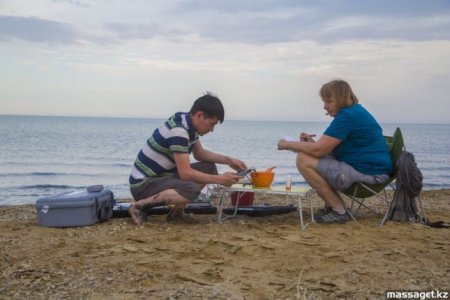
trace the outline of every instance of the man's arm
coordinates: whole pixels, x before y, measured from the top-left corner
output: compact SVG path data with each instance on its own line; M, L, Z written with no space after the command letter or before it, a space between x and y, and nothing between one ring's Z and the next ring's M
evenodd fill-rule
M243 161L227 156L221 155L205 149L203 147L200 140L197 140L194 146L193 151L194 158L199 161L209 162L228 165L235 170L239 171L248 167Z
M201 172L192 168L190 163L189 154L187 153L175 153L174 158L180 178L183 180L206 184L220 184L226 186L230 186L238 182L241 177L229 172L223 174L217 175L209 174Z

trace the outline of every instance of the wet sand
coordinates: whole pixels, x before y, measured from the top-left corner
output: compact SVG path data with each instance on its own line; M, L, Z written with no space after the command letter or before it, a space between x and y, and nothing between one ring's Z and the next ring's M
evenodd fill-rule
M33 205L18 206L0 206L0 299L246 299L383 299L386 290L450 290L450 229L435 229L419 224L389 222L383 227L376 227L381 216L363 213L358 223L352 222L342 225L312 225L302 232L299 227L298 213L258 218L241 216L218 225L216 215L194 215L200 224L167 223L164 216L151 216L148 223L139 227L133 224L130 218L115 218L94 226L62 229L41 227L36 224L36 212ZM424 191L421 196L428 217L433 221L439 220L450 221L450 190ZM273 197L273 204L282 200ZM314 201L319 208L320 202Z

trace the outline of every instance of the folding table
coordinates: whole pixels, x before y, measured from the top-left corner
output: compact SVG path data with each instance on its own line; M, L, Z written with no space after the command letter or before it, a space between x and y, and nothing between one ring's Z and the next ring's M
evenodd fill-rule
M285 195L286 198L291 197L298 200L298 208L299 212L300 224L302 230L306 229L310 224L314 222L314 217L312 203L312 196L315 192L315 190L308 187L293 187L289 190L286 189L285 186L274 186L263 188L256 188L249 184L248 185L240 184L236 184L229 187L223 187L220 197L219 208L219 213L218 222L220 223L227 219L235 217L237 215L239 204L239 200L245 192L252 192L256 194L270 195L272 194ZM222 213L225 198L229 198L232 192L238 192L237 199L234 207L234 211L233 215L227 216L223 216L223 211ZM302 201L309 201L310 213L310 222L304 224L303 213L303 206Z

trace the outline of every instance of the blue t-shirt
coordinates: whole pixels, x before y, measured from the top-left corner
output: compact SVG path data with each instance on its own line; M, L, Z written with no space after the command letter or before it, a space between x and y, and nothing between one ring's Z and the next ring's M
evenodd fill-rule
M390 174L393 169L392 163L387 144L385 140L380 126L372 115L363 107L359 104L355 104L351 106L340 110L324 133L324 135L330 136L338 139L342 142L333 150L333 154L337 160L346 162L358 171L364 174L376 175L385 174Z

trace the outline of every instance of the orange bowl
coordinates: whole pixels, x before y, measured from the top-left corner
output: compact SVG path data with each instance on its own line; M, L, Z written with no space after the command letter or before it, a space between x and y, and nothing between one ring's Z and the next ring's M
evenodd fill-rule
M254 172L250 173L253 186L258 187L268 187L272 184L274 177L275 173L271 172L259 171Z

